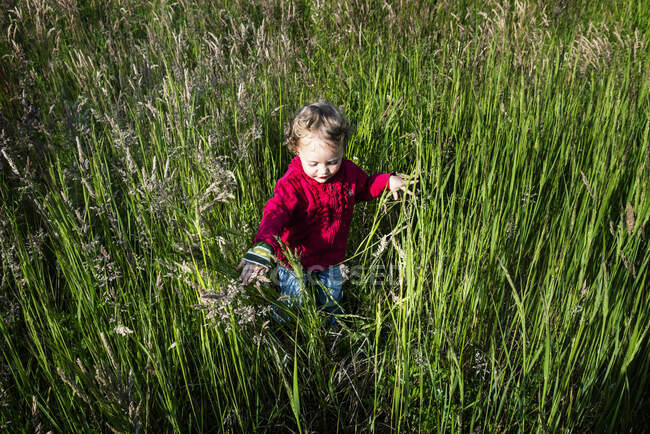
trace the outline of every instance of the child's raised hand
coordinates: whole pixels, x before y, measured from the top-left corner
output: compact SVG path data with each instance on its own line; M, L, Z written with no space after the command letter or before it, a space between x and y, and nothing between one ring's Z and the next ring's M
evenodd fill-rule
M265 279L268 280L264 275L267 270L267 268L263 266L250 262L246 260L242 259L240 263L238 264L237 269L243 269L239 278L241 282L245 285L247 285L256 279L264 281Z
M417 183L417 179L411 178L410 180L408 175L400 173L390 176L389 181L389 189L392 193L394 199L396 200L399 198L398 191L402 190L406 193L411 195L414 193L410 191L409 192L408 187Z

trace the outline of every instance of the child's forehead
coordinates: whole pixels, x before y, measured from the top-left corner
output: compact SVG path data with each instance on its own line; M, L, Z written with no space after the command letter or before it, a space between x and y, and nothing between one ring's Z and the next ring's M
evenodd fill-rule
M328 155L333 157L342 155L343 151L340 146L337 146L336 144L317 135L309 135L300 139L300 147L299 151L301 154L324 157Z

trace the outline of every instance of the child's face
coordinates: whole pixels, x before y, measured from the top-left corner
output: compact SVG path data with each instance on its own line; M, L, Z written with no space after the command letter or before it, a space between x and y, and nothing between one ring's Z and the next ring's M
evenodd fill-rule
M320 183L324 183L338 172L341 166L343 154L343 150L339 149L328 142L323 140L317 135L310 135L300 139L298 155L300 158L304 172L311 178Z

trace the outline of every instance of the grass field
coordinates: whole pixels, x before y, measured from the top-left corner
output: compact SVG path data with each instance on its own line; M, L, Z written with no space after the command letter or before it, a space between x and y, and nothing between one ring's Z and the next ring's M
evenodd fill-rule
M650 11L642 1L326 1L260 1L0 0L0 425L0 431L28 432L476 432L641 431L650 424L650 271L650 108ZM323 98L344 109L355 129L345 155L369 172L407 172L418 180L414 195L395 201L389 194L356 208L348 249L350 278L344 287L342 329L334 333L323 327L325 316L309 302L299 319L281 325L270 321L269 309L279 293L273 285L241 287L235 266L250 245L268 198L291 158L282 141L283 126L300 105Z

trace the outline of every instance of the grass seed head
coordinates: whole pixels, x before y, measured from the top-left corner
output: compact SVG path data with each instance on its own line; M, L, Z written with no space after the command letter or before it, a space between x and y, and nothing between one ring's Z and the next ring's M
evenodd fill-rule
M634 210L631 204L627 202L626 209L626 226L628 234L632 234L634 230L635 223Z
M114 332L122 336L126 336L133 333L133 331L127 327L123 325L119 325L115 327Z

